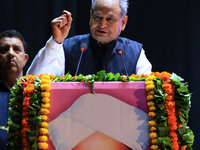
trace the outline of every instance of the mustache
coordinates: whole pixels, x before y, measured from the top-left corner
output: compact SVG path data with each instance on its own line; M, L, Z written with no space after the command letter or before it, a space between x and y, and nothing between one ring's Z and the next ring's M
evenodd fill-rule
M8 57L6 61L7 63L14 62L17 64L17 60L16 57Z

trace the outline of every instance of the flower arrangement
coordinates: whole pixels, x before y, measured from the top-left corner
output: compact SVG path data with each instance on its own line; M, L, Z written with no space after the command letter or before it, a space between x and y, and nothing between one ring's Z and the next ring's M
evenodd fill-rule
M163 149L166 150L185 150L192 149L192 145L194 141L194 136L192 132L187 125L188 121L188 115L190 108L190 103L191 94L188 90L188 84L184 82L182 78L173 73L172 74L165 72L160 73L156 72L151 74L146 80L146 87L149 112L150 137L151 141L151 150Z
M72 76L68 73L63 76L56 76L44 74L37 76L30 75L22 77L12 89L11 92L11 96L9 104L9 115L10 117L8 121L8 149L22 149L26 150L33 149L48 149L47 139L48 128L48 117L50 105L49 103L50 91L51 87L49 82L88 82L94 94L95 93L93 86L94 81L120 81L124 82L141 81L145 81L149 111L149 122L150 130L151 148L152 150L161 149L168 150L172 149L177 150L192 149L192 145L194 140L194 135L187 125L188 121L188 113L190 109L190 101L191 95L187 88L187 83L181 78L175 74L171 74L166 72L160 73L153 73L149 76L145 75L137 75L133 74L130 76L120 75L119 73L115 74L111 73L105 73L105 71L99 71L95 76L94 74L85 76L81 74L78 76Z

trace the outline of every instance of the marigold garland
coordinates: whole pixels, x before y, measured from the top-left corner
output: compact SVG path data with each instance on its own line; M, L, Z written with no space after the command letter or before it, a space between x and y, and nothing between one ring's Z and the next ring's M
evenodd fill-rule
M29 150L29 145L27 131L30 131L31 129L31 123L30 125L28 121L29 119L29 107L31 104L30 100L32 95L33 95L35 88L33 84L34 80L35 82L35 77L31 75L30 75L26 77L27 81L28 82L24 83L23 98L23 108L22 112L23 116L21 117L23 118L22 121L22 128L21 132L22 136L22 149L25 150Z
M51 89L50 82L50 76L48 75L45 75L41 76L40 86L42 91L41 94L42 99L41 108L40 112L42 120L39 131L39 135L40 133L38 140L39 140L38 145L39 149L47 149L48 147L47 140L48 140L47 136L48 132L48 128L47 130L48 125L47 121L48 117L50 104L49 105L50 89Z
M49 101L51 87L49 82L70 82L77 81L90 83L91 90L93 87L93 81L120 81L124 82L131 81L145 81L147 96L147 103L149 111L149 125L151 144L150 149L154 150L159 149L168 149L179 150L192 149L192 146L194 138L193 132L187 126L188 118L188 114L190 107L190 100L191 94L187 89L187 83L185 83L183 79L176 75L165 72L160 73L158 72L153 72L150 76L144 75L137 75L133 74L130 76L121 76L119 73L115 75L111 73L106 74L105 71L101 71L94 75L85 76L81 75L72 77L69 73L63 76L58 76L43 74L38 75L40 76L34 76L30 75L22 77L12 90L11 98L10 102L9 115L11 118L8 123L11 130L8 130L9 143L8 144L9 149L18 149L22 147L24 150L35 149L48 149L48 143L47 145L48 137L47 138L48 131L48 117L50 105ZM15 138L20 136L22 134L21 138ZM23 95L23 99L22 101L21 95ZM21 121L19 118L22 116ZM12 113L14 112L20 112L18 113ZM19 133L16 131L22 131Z

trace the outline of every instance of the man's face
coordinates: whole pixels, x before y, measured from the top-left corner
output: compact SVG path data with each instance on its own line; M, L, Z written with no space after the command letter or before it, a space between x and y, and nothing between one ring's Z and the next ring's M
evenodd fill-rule
M25 65L28 59L28 55L26 54L25 53L23 45L20 39L15 37L5 37L0 40L0 70L1 74L7 75L16 74L16 78L17 77L22 73L23 68Z
M91 13L90 20L90 30L93 37L95 39L102 45L106 45L117 38L124 29L126 25L127 21L127 16L126 16L122 18L122 16L120 12L120 8L118 0L97 0L95 4L94 8Z

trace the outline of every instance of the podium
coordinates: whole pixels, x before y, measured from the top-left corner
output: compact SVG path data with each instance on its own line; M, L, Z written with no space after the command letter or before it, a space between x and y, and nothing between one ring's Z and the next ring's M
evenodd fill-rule
M49 150L53 150L61 148L64 149L70 149L82 141L92 133L95 131L101 132L106 135L119 142L120 142L129 147L143 149L148 147L149 143L148 110L146 94L145 81L141 81L137 82L94 82L94 87L95 95L92 91L88 83L84 82L51 82L50 101L50 113L48 118L49 128L48 126L49 134L49 138L48 142L49 146ZM75 129L74 125L83 128L83 132L80 128ZM66 127L68 123L70 127ZM78 137L77 141L74 137ZM73 133L73 131L77 132L79 133ZM66 135L69 133L71 135Z

